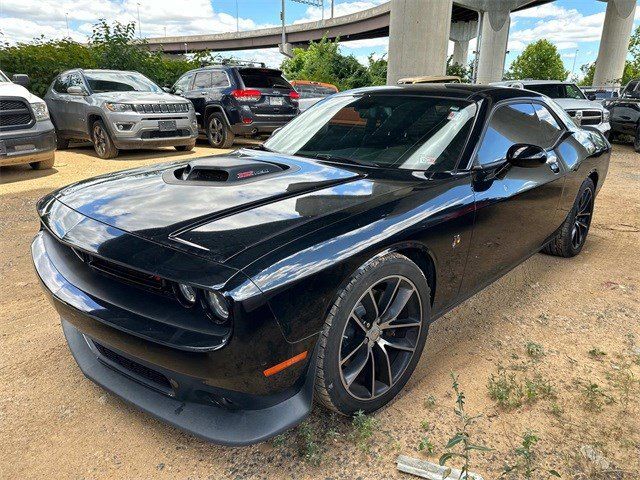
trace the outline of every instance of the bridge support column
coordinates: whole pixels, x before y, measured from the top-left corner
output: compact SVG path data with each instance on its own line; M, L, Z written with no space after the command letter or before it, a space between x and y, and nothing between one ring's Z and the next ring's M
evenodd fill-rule
M454 43L454 48L452 60L452 64L467 65L469 44L469 41L477 36L477 21L471 22L455 22L451 24L450 34L450 38Z
M593 86L608 85L619 85L623 74L636 7L636 0L609 0L607 4L604 23L593 81Z
M440 75L445 75L449 35L451 26L452 4L453 0L391 0L387 84L391 85L396 84L398 79L409 76Z
M486 84L492 82L502 80L510 25L510 10L506 9L501 11L486 11L482 13L482 24L479 51L479 58L476 79L476 83Z

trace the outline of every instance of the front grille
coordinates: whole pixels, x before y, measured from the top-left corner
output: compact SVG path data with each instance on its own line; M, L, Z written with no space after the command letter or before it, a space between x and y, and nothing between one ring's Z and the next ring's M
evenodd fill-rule
M602 112L599 110L582 110L581 112L582 116L578 123L581 125L599 125L602 121ZM570 110L566 112L573 118L578 119L576 118L578 110Z
M74 249L74 251L79 258L97 272L109 277L113 278L121 282L137 286L156 293L163 294L173 294L173 290L167 281L158 276L142 272L111 262L105 260L87 253Z
M30 109L27 103L20 100L4 99L0 99L0 130L7 130L23 128L29 128L34 122Z
M141 134L141 138L146 139L159 139L164 138L183 137L187 137L191 134L190 130L186 129L180 129L172 131L162 131L156 130L146 131Z
M189 111L189 104L185 103L169 103L163 104L157 103L159 104L134 104L134 109L139 113L183 113Z
M139 363L129 359L104 346L94 340L93 343L100 354L107 360L120 367L135 377L150 383L154 387L159 388L166 393L174 392L168 378L162 374Z

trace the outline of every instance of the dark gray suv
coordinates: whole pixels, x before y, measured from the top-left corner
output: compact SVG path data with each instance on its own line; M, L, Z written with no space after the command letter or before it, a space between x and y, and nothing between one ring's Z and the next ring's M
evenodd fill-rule
M194 147L198 131L195 112L191 103L183 98L167 93L145 76L137 72L109 70L87 70L77 69L64 72L53 81L44 97L57 132L58 148L67 148L70 139L91 140L97 153L100 158L112 158L117 156L120 149L135 149L173 146L178 150L190 150Z

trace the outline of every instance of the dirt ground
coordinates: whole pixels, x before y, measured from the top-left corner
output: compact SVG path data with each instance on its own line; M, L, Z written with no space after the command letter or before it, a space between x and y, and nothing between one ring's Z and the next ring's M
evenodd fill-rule
M571 260L538 254L434 324L419 366L397 401L357 426L316 406L307 423L271 441L245 448L228 448L205 443L147 416L85 379L66 348L58 317L42 293L30 262L29 244L38 227L35 205L37 199L55 188L102 173L152 163L206 155L215 151L201 145L188 155L171 150L126 154L112 161L96 159L88 148L58 152L54 170L35 172L26 167L0 168L0 478L105 478L256 479L260 478L335 479L414 478L396 471L395 460L401 454L437 461L446 443L461 426L454 412L451 372L458 373L468 415L481 415L469 429L471 441L494 449L489 452L472 452L471 469L488 479L498 479L506 464L521 466L506 478L526 478L523 455L514 454L526 431L534 432L539 440L533 447L533 478L547 479L552 468L566 479L640 479L640 259L640 156L627 145L615 145L609 175L597 200L591 234L581 255ZM496 374L503 368L505 382L494 386L493 392L512 406L501 407L489 394L489 377Z

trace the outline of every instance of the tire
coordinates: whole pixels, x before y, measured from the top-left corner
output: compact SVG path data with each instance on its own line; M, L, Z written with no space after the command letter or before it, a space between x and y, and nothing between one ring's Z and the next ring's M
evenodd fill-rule
M635 133L633 145L636 152L640 153L640 125L638 125L638 126Z
M542 251L546 254L568 258L578 255L583 247L587 237L592 217L595 194L595 188L592 180L588 177L582 184L572 208L556 236L553 240L544 247Z
M357 270L334 302L327 317L319 340L315 384L316 399L322 405L341 414L350 415L360 410L366 413L374 411L389 403L405 385L414 370L422 352L427 335L430 312L430 289L424 274L417 265L403 255L392 253L371 260ZM406 299L405 305L395 317L388 315L385 305L402 305L401 299ZM373 306L372 299L376 300L378 311ZM411 348L411 352L397 347ZM372 382L372 376L378 381Z
M115 146L102 120L96 120L92 126L92 138L95 152L101 159L109 159L117 157L120 151Z
M206 131L207 135L207 139L210 145L215 148L227 149L232 147L235 137L234 133L230 129L221 113L216 113L211 114L208 118Z
M29 163L30 167L35 170L44 170L53 168L55 162L55 158L53 155L50 159L44 160L37 162L33 162Z
M194 149L195 145L195 140L192 144L186 145L179 145L173 147L178 151L190 151Z
M67 138L63 138L59 136L57 136L57 150L64 150L69 148L69 146L70 140Z

